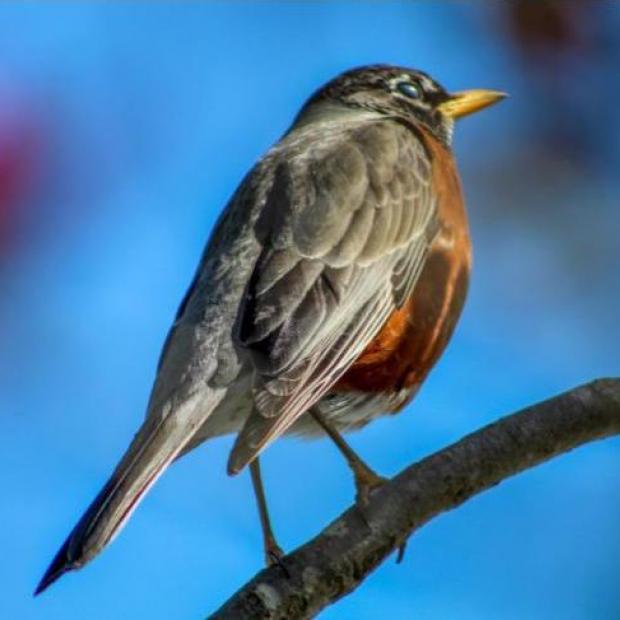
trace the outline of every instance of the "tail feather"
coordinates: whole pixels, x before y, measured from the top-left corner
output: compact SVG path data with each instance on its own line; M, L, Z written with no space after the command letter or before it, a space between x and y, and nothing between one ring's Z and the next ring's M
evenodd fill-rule
M208 400L194 396L186 401L173 413L157 419L152 415L146 420L111 477L86 511L58 552L35 590L35 595L39 594L66 572L80 568L95 556L115 538L152 485L182 450L222 396L212 391Z

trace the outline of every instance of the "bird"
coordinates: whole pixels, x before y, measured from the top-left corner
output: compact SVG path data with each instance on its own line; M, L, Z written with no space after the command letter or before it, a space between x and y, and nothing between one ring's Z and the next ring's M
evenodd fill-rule
M279 563L283 555L271 528L258 457L277 439L287 434L331 438L352 469L359 507L384 480L352 450L341 434L400 411L414 396L451 338L465 300L471 265L471 243L460 181L451 147L455 120L494 104L506 95L496 90L479 89L450 93L424 71L380 63L351 69L332 79L310 96L280 140L266 152L243 179L217 221L163 345L145 419L116 468L61 547L37 587L37 595L66 572L83 567L112 541L150 488L171 463L214 436L237 433L226 468L231 476L249 466L262 528L266 562Z

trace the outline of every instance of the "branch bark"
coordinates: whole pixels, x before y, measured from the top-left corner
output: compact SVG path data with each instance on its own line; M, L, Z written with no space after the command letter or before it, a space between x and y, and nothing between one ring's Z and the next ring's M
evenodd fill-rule
M210 616L211 620L245 619L284 620L311 618L322 609L357 588L369 574L415 531L440 513L458 506L473 496L522 471L588 442L620 433L620 379L600 379L510 415L465 437L456 443L406 468L374 493L363 513L353 505L313 539L286 556L283 561L286 571L277 566L262 570L226 602L220 609Z

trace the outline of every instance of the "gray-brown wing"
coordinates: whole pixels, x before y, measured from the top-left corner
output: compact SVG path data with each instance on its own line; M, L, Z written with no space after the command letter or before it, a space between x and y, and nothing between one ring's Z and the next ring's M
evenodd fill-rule
M254 409L238 437L229 462L229 471L238 471L322 397L349 367L383 326L393 310L401 305L412 291L437 228L436 200L430 184L431 166L421 141L407 128L392 121L371 122L316 141L282 159L257 230L265 245L251 278L240 317L239 342L251 352L256 370Z

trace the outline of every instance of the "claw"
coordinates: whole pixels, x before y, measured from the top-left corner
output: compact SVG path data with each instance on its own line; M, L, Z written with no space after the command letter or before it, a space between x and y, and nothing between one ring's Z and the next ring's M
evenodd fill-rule
M387 481L387 479L377 474L368 467L361 467L357 466L354 470L356 491L356 503L360 506L365 507L369 504L370 497L373 492Z
M285 555L282 549L274 542L268 545L265 550L266 560L267 567L271 567L276 566L280 568L286 578L290 579L291 576L289 571L283 562L283 559Z
M285 555L283 551L275 541L276 540L265 542L265 552L266 564L268 567L273 565L280 564L282 559Z

